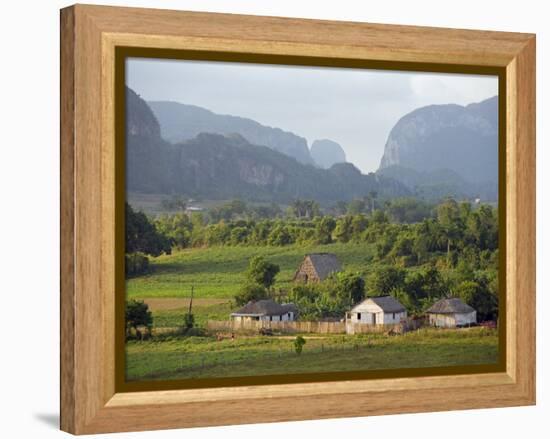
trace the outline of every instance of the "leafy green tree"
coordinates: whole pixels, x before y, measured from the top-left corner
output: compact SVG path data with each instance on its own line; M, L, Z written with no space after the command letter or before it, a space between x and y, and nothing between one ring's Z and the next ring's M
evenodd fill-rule
M249 233L249 232L248 228L244 227L236 227L231 230L230 235L230 244L233 245L241 245L246 243Z
M334 231L334 235L337 241L344 243L346 243L350 241L353 235L353 228L352 226L354 217L350 215L346 215L338 220Z
M376 252L379 259L383 259L391 250L394 247L398 232L394 225L383 228L383 232L376 241Z
M363 300L365 296L365 282L362 276L358 273L343 271L335 274L336 286L336 295L344 307L351 307Z
M415 255L418 262L421 263L427 258L430 250L430 242L429 238L427 234L419 233L417 229L413 239L411 251Z
M254 226L250 235L249 240L251 244L258 245L263 245L267 244L268 237L271 231L271 221L262 220L264 221L257 222Z
M367 217L361 214L362 215L354 215L351 224L351 228L352 238L354 241L358 241L361 239L362 235L368 227L369 223Z
M366 284L367 296L373 296L386 295L390 294L392 290L401 289L404 287L404 283L406 272L404 269L388 265L384 265L376 268L366 279Z
M396 238L389 256L395 257L412 255L413 253L414 238L412 237L411 233L407 231L402 231L404 232L399 233Z
M127 202L125 205L125 220L126 246L125 253L132 253L139 252L153 256L158 256L163 253L171 254L171 244L169 239L157 230L155 226L147 217L143 212L135 212Z
M255 283L247 283L241 287L237 293L234 298L237 306L242 306L246 304L251 301L253 302L256 301L269 298L268 290L263 286L259 284Z
M211 224L206 227L205 232L205 237L206 241L210 246L217 245L223 245L229 242L231 232L231 228L223 220L215 224Z
M387 215L381 210L373 210L371 214L371 218L374 223L382 224L384 223L388 223L389 221Z
M141 327L145 327L148 335L151 335L153 320L152 314L149 310L147 304L142 301L132 299L126 302L125 318L126 326L126 337L131 338L131 331L133 328L138 338L142 338L142 335L139 329Z
M437 218L439 223L442 227L447 241L447 256L448 264L450 267L450 256L452 243L458 241L461 235L463 228L462 218L458 203L453 199L448 199L437 207Z
M271 287L275 281L275 276L279 273L280 269L278 265L268 262L263 256L255 256L250 260L246 275L248 281L262 286L267 289Z
M336 223L333 218L328 216L324 216L316 221L316 237L317 243L322 244L328 244L332 242L332 233L336 227Z
M183 213L179 213L172 215L163 215L155 221L155 225L158 231L169 238L173 245L180 249L182 249L190 246L193 228L193 224L189 216Z
M390 295L396 298L406 309L409 315L414 315L419 313L419 305L414 299L411 295L401 288L397 288L390 291Z
M277 246L281 246L288 245L293 243L293 239L291 234L290 234L289 230L286 226L282 224L277 224L271 231L268 236L267 241L269 245Z
M410 272L406 274L404 285L402 289L407 292L413 301L414 301L419 307L423 300L428 299L433 302L448 295L449 291L449 288L440 271L434 266L430 266L420 270Z
M496 319L498 312L498 296L491 293L486 281L473 281L473 280L461 282L456 289L455 294L465 302L477 311L478 320Z

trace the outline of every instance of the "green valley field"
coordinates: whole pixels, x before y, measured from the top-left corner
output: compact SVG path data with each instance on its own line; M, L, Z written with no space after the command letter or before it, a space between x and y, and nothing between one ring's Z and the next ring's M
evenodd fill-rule
M178 331L188 310L191 287L195 287L192 308L197 328L205 328L207 320L228 320L231 312L236 308L233 298L244 281L244 273L251 257L259 255L281 266L275 285L276 290L285 290L290 287L293 274L306 253L329 251L337 255L346 270L359 271L368 276L368 268L376 265L373 245L366 243L335 243L327 245L298 246L218 247L185 250L151 259L151 273L127 280L127 298L145 300L153 314L153 339L141 341L131 340L127 342L127 376L128 380L173 379L207 377L261 375L295 373L429 367L495 363L498 356L498 335L496 330L481 328L443 330L430 328L393 337L384 334L342 335L303 334L306 341L302 355L295 354L293 344L296 334L268 336L236 334L234 341L227 335L219 341L214 333L202 332L192 336L183 336Z
M251 337L245 336L217 341L215 337L167 337L159 341L132 341L127 344L127 379L132 380L155 379L159 380L229 376L247 376L298 373L370 370L485 364L495 363L498 352L498 339L496 330L477 328L446 330L429 328L393 337L383 334L353 335L305 335L306 343L300 356L293 351L293 336Z
M336 254L345 269L352 271L364 271L374 257L374 245L364 243L338 243L308 246L292 245L282 247L270 246L255 246L214 247L199 249L188 249L150 259L154 273L127 280L127 297L131 299L166 298L181 298L190 297L192 285L195 289L195 297L223 299L232 299L244 281L244 274L250 260L255 256L262 256L281 267L274 288L283 288L288 287L295 271L306 253L329 252Z

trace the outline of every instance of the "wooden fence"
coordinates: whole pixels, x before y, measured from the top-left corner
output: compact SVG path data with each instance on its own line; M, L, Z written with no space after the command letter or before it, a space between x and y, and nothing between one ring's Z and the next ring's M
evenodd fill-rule
M352 334L393 332L397 333L401 333L406 330L411 329L408 324L374 325L361 323L341 322L296 321L245 321L241 320L237 321L220 321L208 320L206 325L207 329L214 331L239 332L259 332L260 329L267 328L277 332L288 333L307 333L330 334Z

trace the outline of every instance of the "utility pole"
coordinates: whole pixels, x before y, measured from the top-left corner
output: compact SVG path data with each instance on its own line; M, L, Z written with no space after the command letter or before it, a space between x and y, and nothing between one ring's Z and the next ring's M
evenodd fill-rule
M191 314L192 312L192 306L194 291L194 285L192 285L191 290L191 296L189 306L188 314Z

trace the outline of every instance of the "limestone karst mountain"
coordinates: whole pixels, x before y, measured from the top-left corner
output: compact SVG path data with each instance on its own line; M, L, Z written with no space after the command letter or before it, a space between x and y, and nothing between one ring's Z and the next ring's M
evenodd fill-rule
M324 139L320 140L315 140L311 146L310 153L315 163L319 166L326 169L337 163L341 163L346 162L346 155L344 150L340 144L328 139Z

